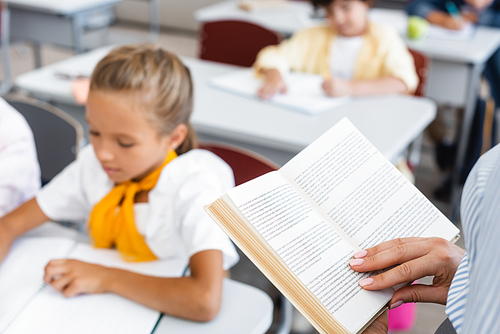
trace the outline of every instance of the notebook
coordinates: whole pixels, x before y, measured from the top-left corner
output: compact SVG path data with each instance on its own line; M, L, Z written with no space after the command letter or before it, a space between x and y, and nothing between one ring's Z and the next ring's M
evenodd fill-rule
M452 30L448 29L435 25L430 26L427 34L427 38L436 39L448 40L453 41L465 41L470 40L474 37L476 29L475 25L469 23L464 26L461 30Z
M116 251L107 249L95 249L87 244L82 244L66 238L50 238L24 237L15 241L8 256L0 266L0 334L37 333L83 333L131 333L151 333L159 319L160 313L117 295L108 293L102 294L82 295L68 299L43 281L44 267L51 259L72 258L84 261L128 270L154 276L182 276L186 264L185 260L156 261L136 263L125 263Z
M342 97L336 98L327 96L322 90L321 85L324 80L321 75L310 74L301 72L292 72L284 77L288 91L286 94L278 94L269 100L262 101L279 107L310 115L316 115L333 109L350 101L350 97ZM231 93L250 98L258 99L257 92L263 81L255 76L253 69L243 69L210 79L208 83L211 86Z

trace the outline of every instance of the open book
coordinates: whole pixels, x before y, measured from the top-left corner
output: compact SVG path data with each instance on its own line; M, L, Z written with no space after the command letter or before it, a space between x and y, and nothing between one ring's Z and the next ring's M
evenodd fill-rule
M357 283L371 273L357 273L347 265L354 252L371 247L381 242L399 237L424 236L436 236L451 240L458 238L459 230L412 185L346 118L340 122L291 160L278 171L269 173L234 188L206 208L209 214L240 248L269 279L315 327L321 333L359 333L383 311L395 290L371 291L363 290Z
M71 258L155 276L182 276L187 262L183 260L142 262L138 263L125 263L116 251L105 249L95 249L87 244L80 244L68 238L44 238L24 237L15 241L8 256L0 265L0 334L33 333L100 333L104 334L113 333L147 334L151 333L159 319L160 313L117 295L108 293L104 294L82 295L66 299L60 292L43 282L44 266L52 259Z
M329 97L322 90L321 85L324 80L321 75L312 74L300 72L292 72L287 74L284 78L288 90L286 94L277 94L269 100L262 102L270 103L277 106L306 114L315 115L325 112L350 101L351 97ZM210 79L208 84L219 89L245 97L254 98L258 99L257 92L264 82L256 77L253 69L243 69Z

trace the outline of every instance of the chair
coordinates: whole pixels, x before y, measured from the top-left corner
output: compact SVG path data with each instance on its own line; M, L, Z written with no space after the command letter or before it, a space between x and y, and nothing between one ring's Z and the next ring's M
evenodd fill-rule
M409 51L414 58L415 66L417 74L419 81L419 83L414 93L414 96L424 97L426 93L427 83L427 79L429 75L429 59L423 54L417 51L409 49Z
M269 172L277 170L279 166L273 162L255 153L238 147L216 143L200 143L200 148L207 150L217 155L223 160L232 168L235 180L235 184L239 185ZM281 314L281 322L278 329L276 331L277 334L286 334L290 332L292 319L292 304L283 296L281 296L281 303L282 307Z
M429 74L429 61L428 57L421 53L417 51L409 49L409 51L413 57L417 74L419 81L419 83L414 93L414 96L421 97L425 97L427 85L427 81ZM408 149L407 156L408 165L416 176L417 169L420 159L423 136L421 135L412 143Z
M279 166L263 157L253 152L237 147L215 143L200 143L200 148L211 152L218 156L228 164L233 170L236 185L239 185L268 172L278 170Z
M9 92L12 87L12 71L10 57L10 12L5 2L0 2L0 42L2 62L2 68L4 76L2 83L0 85L0 96L1 96Z
M5 100L24 116L31 128L33 133L41 170L42 185L47 183L66 166L73 161L74 161L83 142L83 128L76 120L59 109L46 103L41 102L33 99L23 98L8 98Z
M266 46L278 44L282 39L281 35L258 25L244 21L228 20L207 22L202 25L199 37L199 58L201 59L248 67L252 66L259 51Z

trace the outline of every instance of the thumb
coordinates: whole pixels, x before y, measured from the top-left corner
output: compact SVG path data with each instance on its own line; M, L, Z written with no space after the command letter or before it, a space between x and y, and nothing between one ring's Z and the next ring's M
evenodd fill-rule
M414 284L400 289L396 291L391 300L389 304L391 308L397 307L403 303L414 302L424 302L433 303L446 304L448 290L443 287L434 286L419 284Z

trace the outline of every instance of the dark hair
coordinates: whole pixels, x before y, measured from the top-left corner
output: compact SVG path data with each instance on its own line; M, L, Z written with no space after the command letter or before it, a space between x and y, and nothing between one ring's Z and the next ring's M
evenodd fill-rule
M328 8L335 0L310 0L315 9L324 8ZM375 0L359 0L369 4L369 6L373 6Z
M157 128L160 135L168 135L180 124L185 124L188 130L185 140L176 150L179 155L197 147L197 138L190 121L190 117L193 107L193 87L189 70L175 55L158 46L145 44L141 45L122 46L114 49L98 63L91 77L90 91L143 91L144 99L151 107L146 115L153 126Z

